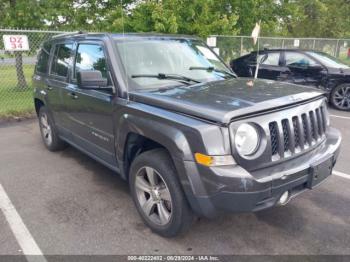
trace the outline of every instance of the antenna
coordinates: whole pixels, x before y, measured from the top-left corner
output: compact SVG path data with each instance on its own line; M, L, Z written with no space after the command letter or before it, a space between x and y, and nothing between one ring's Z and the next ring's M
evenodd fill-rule
M127 71L126 60L125 46L124 42L122 45L123 49L123 53L122 55L124 56L125 72L126 85L127 93L127 102L129 102L129 83ZM122 19L122 27L123 29L122 33L124 39L125 37L125 31L124 18L123 1L124 0L120 0L121 5Z

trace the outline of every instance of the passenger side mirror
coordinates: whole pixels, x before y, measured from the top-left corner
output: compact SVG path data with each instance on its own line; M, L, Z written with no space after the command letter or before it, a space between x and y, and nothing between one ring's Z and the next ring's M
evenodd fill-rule
M82 89L95 89L106 88L108 83L107 78L103 78L102 75L101 71L96 70L93 70L89 71L81 71L77 72L77 79L78 87Z

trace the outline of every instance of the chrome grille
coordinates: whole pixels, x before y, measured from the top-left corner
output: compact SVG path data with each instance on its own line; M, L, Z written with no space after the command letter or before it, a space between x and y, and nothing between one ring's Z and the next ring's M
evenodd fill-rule
M324 110L325 105L324 104L313 110L309 110L299 115L292 115L279 121L274 121L269 123L269 128L271 148L272 160L273 161L298 153L321 141L325 134L326 128L326 122Z

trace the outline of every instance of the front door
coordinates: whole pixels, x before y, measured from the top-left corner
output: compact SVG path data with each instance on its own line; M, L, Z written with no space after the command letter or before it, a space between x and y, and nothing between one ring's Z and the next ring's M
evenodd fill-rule
M284 66L286 77L288 81L297 84L305 85L315 87L317 87L321 85L325 74L327 74L327 70L320 64L317 61L305 54L300 52L286 51L284 54Z
M73 134L73 141L76 145L104 162L111 167L115 167L116 163L114 141L114 128L112 119L114 96L112 89L108 90L104 90L80 89L77 84L76 78L77 72L85 70L98 70L102 72L103 77L107 78L111 87L111 81L109 77L108 67L103 42L86 42L82 41L77 43L76 48L76 52L72 74L72 80L70 84L65 90L65 106L70 128Z

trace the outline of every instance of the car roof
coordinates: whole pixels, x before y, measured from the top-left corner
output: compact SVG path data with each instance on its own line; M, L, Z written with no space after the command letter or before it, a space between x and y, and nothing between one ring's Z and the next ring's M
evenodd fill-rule
M76 37L83 38L98 38L111 37L117 39L125 39L144 38L175 39L186 39L197 40L201 39L195 36L176 34L171 34L149 33L87 33L83 32L79 31L81 32L75 32L60 34L52 37L52 39L61 39L78 38Z
M306 49L290 48L276 48L272 49L267 48L259 50L259 53L266 52L279 52L283 51L300 52L319 52L321 51L317 51L310 49ZM255 53L258 51L253 51L250 53Z

